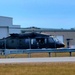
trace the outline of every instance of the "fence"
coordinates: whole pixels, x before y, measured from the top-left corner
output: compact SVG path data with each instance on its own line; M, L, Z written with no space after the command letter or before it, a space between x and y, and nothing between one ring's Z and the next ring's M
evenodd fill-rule
M28 54L28 57L30 57L32 53L49 53L49 58L51 55L51 53L62 53L69 52L70 54L70 56L72 56L72 52L75 52L75 49L67 48L64 48L60 49L0 49L0 54L3 55L4 54L6 56L10 54L26 54L24 53Z

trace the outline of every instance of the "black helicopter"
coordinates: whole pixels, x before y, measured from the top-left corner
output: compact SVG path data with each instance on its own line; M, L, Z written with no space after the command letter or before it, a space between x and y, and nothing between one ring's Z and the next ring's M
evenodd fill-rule
M54 37L52 37L49 35L39 33L31 32L31 33L17 34L10 34L10 36L2 39L0 39L0 49L35 49L48 48L60 48L65 46L64 43L62 43Z

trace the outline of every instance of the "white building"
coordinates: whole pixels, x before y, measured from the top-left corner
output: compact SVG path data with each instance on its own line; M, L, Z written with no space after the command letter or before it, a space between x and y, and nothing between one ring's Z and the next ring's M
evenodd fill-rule
M17 33L21 33L21 30L19 29L21 29L20 26L21 25L13 25L13 18L9 17L0 16L0 39L6 37L10 35L8 34Z

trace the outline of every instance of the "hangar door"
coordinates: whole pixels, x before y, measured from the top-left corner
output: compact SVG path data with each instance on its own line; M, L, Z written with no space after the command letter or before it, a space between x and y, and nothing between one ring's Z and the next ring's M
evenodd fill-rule
M7 37L9 35L8 30L8 28L0 28L0 39L4 37Z

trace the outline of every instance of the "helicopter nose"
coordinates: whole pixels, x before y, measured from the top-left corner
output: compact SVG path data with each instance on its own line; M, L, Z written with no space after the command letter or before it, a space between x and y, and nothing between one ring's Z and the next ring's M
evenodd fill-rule
M65 47L65 45L63 44L61 44L61 47Z
M62 43L57 44L60 46L58 47L65 47L65 45L66 44Z
M59 48L65 47L65 44L63 43L57 42L56 47Z

